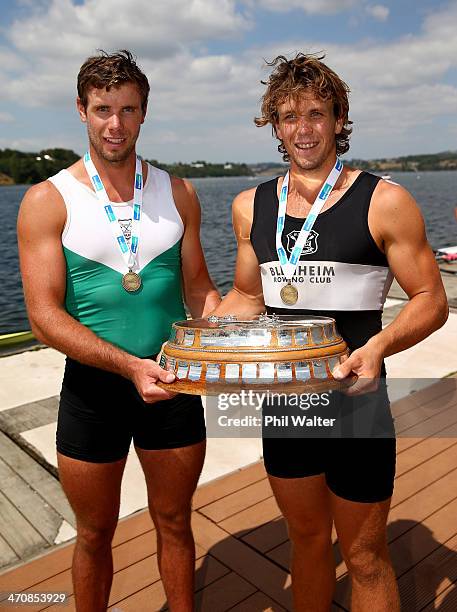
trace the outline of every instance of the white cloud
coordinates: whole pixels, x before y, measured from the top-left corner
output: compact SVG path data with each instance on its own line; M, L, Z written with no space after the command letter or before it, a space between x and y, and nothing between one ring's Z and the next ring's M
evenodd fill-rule
M127 47L137 54L141 66L153 74L157 65L167 65L171 72L160 71L160 87L184 74L187 69L187 62L194 60L189 50L210 40L230 37L235 38L250 26L248 19L236 9L235 0L153 0L138 0L135 4L121 0L88 0L82 5L75 5L69 0L50 0L46 11L42 6L31 10L29 17L14 21L7 35L17 53L0 49L0 77L5 66L14 66L19 76L9 78L0 91L0 99L19 100L27 106L38 106L66 104L74 98L76 75L84 59L100 48L111 50ZM209 69L207 58L203 58L199 73L198 59L193 69L194 79L204 80L212 77L200 71ZM212 60L213 70L222 69L226 71L219 60Z
M49 142L43 137L39 137L35 138L14 138L12 139L0 138L0 148L9 148L24 151L36 152L44 149L49 148ZM67 141L67 145L56 144L53 139L52 146L54 147L65 146L65 148L70 148Z
M351 86L351 113L355 123L354 145L365 155L376 156L378 146L394 156L398 142L417 142L423 126L433 126L438 117L457 115L457 88L447 80L448 71L457 68L457 42L452 25L457 21L457 3L426 18L421 31L389 42L357 41L347 45L328 43L325 38L312 41L284 39L273 46L251 48L242 52L210 54L202 48L213 38L227 36L233 39L251 23L232 0L155 0L138 0L138 24L129 2L118 0L87 0L86 4L75 6L68 0L51 0L47 9L42 7L11 27L11 40L18 53L0 47L0 96L21 106L64 110L71 118L76 90L76 75L83 60L97 48L117 49L125 46L134 50L151 83L149 117L143 128L141 144L143 154L161 159L279 159L268 129L259 130L253 126L252 119L259 111L259 100L263 90L259 80L267 75L262 58L271 59L277 55L327 50L327 63ZM63 124L44 127L40 146L65 146L83 151L85 134L76 122L68 132ZM334 10L345 2L246 0L244 6L261 6L274 10L298 8L326 11ZM452 142L450 134L436 131L435 142ZM14 71L5 78L5 66L14 66ZM357 0L346 0L346 6L355 5ZM110 24L98 31L99 23ZM54 32L65 32L65 36L56 36ZM64 117L62 111L56 121Z
M27 67L27 62L25 61L13 50L3 46L2 48L0 45L0 70L4 73L12 73L19 70L23 70Z
M350 85L351 118L355 121L353 141L356 149L371 157L380 156L379 148L395 156L400 138L404 143L404 150L412 152L418 149L408 149L408 141L415 142L410 147L422 146L424 151L430 150L430 145L440 148L455 148L448 133L437 126L432 143L424 137L421 145L416 145L425 126L431 126L442 117L453 117L457 115L457 87L447 80L448 71L457 69L457 38L451 33L457 18L457 3L454 3L441 13L425 18L422 31L414 35L408 35L388 43L372 41L356 42L350 45L338 45L322 41L290 41L265 48L249 50L249 54L252 64L259 57L272 58L279 54L293 55L296 51L313 52L325 50L327 63Z
M14 122L14 118L12 114L5 112L1 112L0 110L0 123L10 123Z
M21 51L60 61L64 58L85 56L100 47L109 49L132 48L157 59L175 54L186 45L203 41L236 36L241 31L249 27L249 22L241 13L237 12L234 0L188 0L184 2L180 0L138 0L134 3L123 0L87 0L83 5L75 5L69 0L51 0L48 10L35 12L29 19L22 19L14 22L8 35L12 43ZM66 36L55 36L64 31Z
M387 6L383 5L375 4L377 5L372 5L366 6L366 10L368 14L369 14L375 19L382 22L386 21L389 15L390 10Z
M360 0L255 0L255 3L259 6L265 9L278 12L285 12L296 9L300 9L309 14L329 14L342 12L360 3Z

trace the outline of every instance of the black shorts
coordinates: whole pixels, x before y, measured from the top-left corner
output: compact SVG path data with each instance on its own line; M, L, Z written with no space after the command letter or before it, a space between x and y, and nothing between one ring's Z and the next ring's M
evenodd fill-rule
M136 447L147 450L180 448L203 441L206 437L204 413L200 397L180 394L171 399L150 404L143 402L132 382L116 374L81 364L67 357L61 394L57 427L57 449L59 453L80 460L99 463L116 461L127 456L132 438Z
M357 502L372 503L383 501L391 497L393 492L396 462L396 440L392 438L369 439L365 438L345 439L299 439L263 438L263 451L266 473L279 478L299 478L322 474L325 476L327 485L334 494L344 499Z
M284 402L277 402L263 407L263 415L289 415L289 427L263 427L263 453L267 473L278 478L300 478L323 474L330 490L338 496L351 501L369 503L384 501L392 496L394 484L396 461L396 445L394 425L390 410L385 381L382 381L377 392L351 398L340 393L333 393L328 404L308 408L305 412ZM318 416L335 421L333 427L291 427L291 415L300 413L310 417Z

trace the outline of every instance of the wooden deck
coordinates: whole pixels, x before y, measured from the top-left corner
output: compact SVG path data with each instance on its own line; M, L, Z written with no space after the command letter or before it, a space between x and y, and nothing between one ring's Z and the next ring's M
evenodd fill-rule
M449 378L392 405L399 435L396 485L388 528L390 548L401 594L402 609L406 612L456 611L457 604L457 378ZM197 609L206 612L247 612L292 610L288 570L289 544L285 525L270 489L263 467L260 462L197 489L194 501L193 523L197 549ZM140 512L120 522L114 538L114 577L109 609L127 612L158 611L167 604L159 577L153 527L147 512ZM66 545L0 575L0 591L48 592L65 591L72 594L70 572L72 545ZM338 580L333 610L348 610L349 581L335 541L335 554ZM70 606L48 606L47 610L74 610L74 600L70 595ZM8 607L12 610L43 610L42 606Z

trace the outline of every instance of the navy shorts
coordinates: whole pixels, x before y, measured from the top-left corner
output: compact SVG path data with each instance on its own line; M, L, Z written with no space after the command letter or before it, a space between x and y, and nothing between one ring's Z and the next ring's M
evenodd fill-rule
M71 359L67 358L61 393L57 427L57 448L58 452L69 457L90 462L114 462L127 456L132 439L136 447L147 450L171 449L192 445L205 440L206 436L204 413L200 397L180 394L171 399L150 404L143 401L132 382L119 375L85 365Z

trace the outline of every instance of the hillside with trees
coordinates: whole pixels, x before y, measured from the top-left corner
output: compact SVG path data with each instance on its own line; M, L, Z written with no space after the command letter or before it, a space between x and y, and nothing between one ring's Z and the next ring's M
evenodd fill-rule
M207 162L202 160L190 163L181 163L167 164L154 160L148 160L154 166L162 169L175 176L182 178L197 178L212 177L235 176L251 176L254 174L249 165L242 163L235 163L227 162L223 164L216 164Z
M412 155L393 158L384 158L372 160L366 160L354 159L346 161L347 165L354 166L365 170L369 170L375 172L398 171L415 172L433 170L433 171L442 170L457 170L457 151L448 151L435 154Z
M10 149L0 150L0 172L10 178L13 184L31 184L40 182L72 164L80 158L74 151L58 148L41 150L39 153L28 153Z
M52 148L35 153L31 153L8 149L0 150L0 185L19 184L32 184L42 181L72 164L81 157L74 151L60 148ZM151 160L152 164L176 176L186 178L244 176L262 176L284 174L288 166L280 162L250 164L229 162L223 163L210 163L202 160L189 163L178 162L171 164L166 164L156 160ZM406 171L415 172L431 170L457 170L457 151L450 151L435 154L413 155L394 158L384 158L372 160L353 159L344 160L346 164L374 172L383 173L394 171Z

